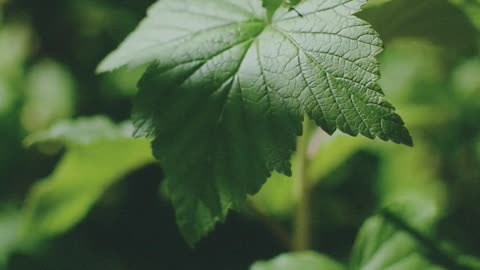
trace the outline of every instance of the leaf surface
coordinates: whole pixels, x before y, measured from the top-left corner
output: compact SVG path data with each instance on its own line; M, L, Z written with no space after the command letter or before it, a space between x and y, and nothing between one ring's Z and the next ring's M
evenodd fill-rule
M228 208L241 206L248 194L255 194L274 170L290 175L290 157L295 147L296 136L301 135L303 115L307 115L331 135L337 129L354 136L361 134L370 138L379 138L409 145L412 141L404 124L391 105L385 101L377 82L379 74L375 57L381 50L382 43L377 34L367 23L353 16L365 2L364 0L305 0L295 6L296 12L281 4L277 9L270 1L248 0L239 1L227 0L162 0L151 6L147 17L122 45L100 64L99 71L107 71L126 65L135 66L152 62L139 84L140 91L136 101L134 117L138 130L137 134L155 138L153 144L155 156L161 161L168 177L168 187L177 215L177 221L186 239L192 244L213 228L215 221L224 219ZM270 20L264 5L272 12Z

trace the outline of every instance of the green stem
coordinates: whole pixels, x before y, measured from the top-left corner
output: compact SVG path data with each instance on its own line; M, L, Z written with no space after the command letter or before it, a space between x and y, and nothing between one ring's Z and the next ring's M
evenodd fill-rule
M310 122L307 116L305 117L303 125L303 135L298 139L297 151L296 170L294 173L296 183L295 188L297 203L297 208L295 222L293 242L293 247L295 251L307 250L311 248L311 206L310 195L311 189L310 182L307 175L307 171L309 163L308 156L309 137L308 135L310 128Z

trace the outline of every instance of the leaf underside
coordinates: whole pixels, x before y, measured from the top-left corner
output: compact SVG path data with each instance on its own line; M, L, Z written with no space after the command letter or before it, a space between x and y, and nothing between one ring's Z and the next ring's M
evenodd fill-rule
M134 116L139 135L152 137L154 154L161 162L168 177L168 189L177 213L177 221L186 239L193 244L213 228L216 222L225 218L228 208L241 206L246 196L257 192L273 170L290 175L290 157L295 148L296 137L301 135L303 115L307 115L330 135L338 129L353 136L361 134L370 138L379 138L409 145L412 141L404 124L391 105L385 101L378 85L379 73L375 57L383 48L376 32L365 22L352 15L364 4L365 0L304 0L294 7L303 17L283 6L265 4L269 11L263 7L261 0L162 0L151 6L147 17L122 45L100 64L99 71L109 71L125 65L133 66L152 63L139 84L140 92L136 100Z

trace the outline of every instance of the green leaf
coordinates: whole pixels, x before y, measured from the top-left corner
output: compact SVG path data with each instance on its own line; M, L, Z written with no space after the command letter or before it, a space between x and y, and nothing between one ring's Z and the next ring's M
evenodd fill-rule
M72 148L91 145L90 144L101 141L114 141L120 139L128 139L132 137L133 127L127 123L118 126L112 122L107 118L103 116L95 116L97 117L86 118L82 118L72 121L71 120L59 122L47 130L34 133L28 136L25 140L26 146L36 146L45 149L51 147L56 148L63 147Z
M260 0L235 1L231 0L164 0L156 3L149 11L148 16L123 44L100 64L98 71L107 71L126 65L134 66L153 62L139 84L140 92L136 100L135 119L139 134L155 138L153 145L155 155L162 163L168 177L168 188L177 213L177 221L186 239L193 244L213 228L215 221L224 219L228 207L238 207L244 202L246 195L256 193L274 170L289 175L290 171L289 159L295 147L295 137L301 134L301 120L305 113L331 135L337 129L354 136L361 134L370 138L379 138L409 145L413 143L404 124L391 105L384 100L382 92L376 82L379 77L375 56L381 51L381 41L368 24L351 15L364 4L365 0L304 0L294 7L302 16L281 5L269 20Z
M249 270L340 270L345 269L342 265L329 257L311 252L304 252L302 253L294 253L281 255L274 259L268 262L258 262L253 265Z
M58 143L65 144L67 148L66 153L51 176L35 185L28 196L22 224L22 240L33 242L49 238L67 231L85 217L96 201L100 199L106 190L128 173L153 161L147 140L131 139L122 127L118 127L103 117L88 119L82 119L72 122L64 122L41 134L34 135L29 140L36 145Z
M421 246L413 236L391 224L383 217L377 216L367 220L361 229L357 237L354 247L351 262L350 269L355 270L401 270L405 269L412 270L440 270L444 269L434 265L428 258L424 256Z

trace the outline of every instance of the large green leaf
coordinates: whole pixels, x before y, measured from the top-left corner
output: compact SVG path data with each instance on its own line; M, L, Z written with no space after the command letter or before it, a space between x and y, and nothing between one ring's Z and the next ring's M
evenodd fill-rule
M38 241L65 232L80 221L84 217L106 190L128 173L153 161L149 147L148 141L130 138L124 128L118 127L103 117L87 119L82 119L72 122L64 122L43 133L34 135L28 141L35 144L40 144L49 149L52 144L62 144L67 146L66 153L51 176L34 186L28 198L22 225L22 237L24 241Z
M247 194L256 193L273 170L290 175L290 157L295 147L295 137L301 134L301 123L304 113L330 134L337 129L354 136L360 135L412 145L412 141L404 124L391 105L384 100L382 92L376 83L379 77L375 56L381 51L381 41L368 24L352 15L364 4L365 0L305 0L296 5L294 11L287 6L280 5L269 20L260 0L235 1L231 0L162 0L150 7L148 16L123 44L100 64L99 71L107 71L126 65L152 64L139 84L140 92L136 101L135 118L139 134L156 138L153 145L155 155L162 163L168 177L168 188L176 210L178 223L187 240L192 244L213 228L215 221L224 219L228 208L242 205Z
M270 261L266 262L258 262L253 265L249 270L340 270L345 269L342 265L329 257L311 252L304 252L302 253L297 253L287 254L281 255L274 259Z

